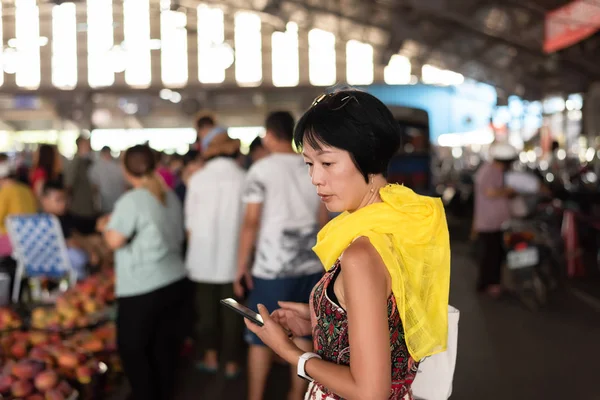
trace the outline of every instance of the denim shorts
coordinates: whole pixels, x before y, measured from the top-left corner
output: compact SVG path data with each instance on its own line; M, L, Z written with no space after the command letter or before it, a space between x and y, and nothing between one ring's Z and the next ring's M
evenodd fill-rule
M257 311L257 305L262 304L271 312L279 308L278 301L308 303L311 292L313 288L319 281L323 277L323 272L309 275L285 278L264 279L253 277L253 288L249 295L246 304L248 308ZM246 328L244 338L247 343L253 345L264 345L260 339L253 333ZM310 336L305 339L311 340Z

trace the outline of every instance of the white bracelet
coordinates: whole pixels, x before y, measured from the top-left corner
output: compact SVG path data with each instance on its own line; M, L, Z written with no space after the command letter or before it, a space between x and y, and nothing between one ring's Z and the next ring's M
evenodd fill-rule
M297 375L302 378L308 380L309 382L313 382L314 381L305 371L305 365L307 361L313 358L323 359L318 354L310 352L306 352L299 357L299 359L297 367Z

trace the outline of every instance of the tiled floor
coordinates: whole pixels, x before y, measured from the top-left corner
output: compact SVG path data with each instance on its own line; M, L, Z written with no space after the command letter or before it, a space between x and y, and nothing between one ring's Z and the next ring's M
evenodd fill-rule
M600 313L570 294L561 295L550 309L535 313L528 311L517 302L510 299L495 301L477 295L473 289L476 270L464 244L454 243L453 248L451 303L461 311L458 358L452 399L465 400L563 400L600 400L600 366ZM184 368L180 376L181 382L175 400L219 399L230 400L244 399L245 383L243 379L227 381L219 377L204 376L189 368ZM269 385L269 400L284 400L288 379L287 368L279 366L274 368Z

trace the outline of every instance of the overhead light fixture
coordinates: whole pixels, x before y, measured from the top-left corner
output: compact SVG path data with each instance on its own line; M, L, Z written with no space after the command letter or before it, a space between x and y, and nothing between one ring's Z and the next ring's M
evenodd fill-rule
M8 47L3 50L2 59L2 68L6 74L14 74L17 72L18 64L18 59L19 55L17 50L11 47Z
M123 111L124 112L129 115L133 115L137 113L139 108L138 108L138 104L129 102L125 104L122 109Z
M38 39L38 44L41 48L42 47L46 46L49 42L49 41L48 37L42 36L41 35ZM16 38L12 38L7 40L7 45L12 48L17 48L18 46L18 39Z
M160 10L162 11L166 11L170 10L171 6L171 1L169 0L162 0L159 2L160 6Z
M216 56L216 60L222 69L227 69L233 65L235 57L234 51L232 47L229 43L225 42L224 43L216 44L213 47Z
M181 102L182 98L182 96L180 93L173 91L171 95L170 100L171 102L176 104Z
M162 100L169 101L176 104L181 102L182 100L182 96L180 93L167 88L160 90L159 95L159 96Z
M127 64L126 50L120 45L115 45L109 52L109 58L112 68L115 73L121 73L125 71Z
M170 100L173 92L169 89L162 89L159 93L159 97L163 100Z

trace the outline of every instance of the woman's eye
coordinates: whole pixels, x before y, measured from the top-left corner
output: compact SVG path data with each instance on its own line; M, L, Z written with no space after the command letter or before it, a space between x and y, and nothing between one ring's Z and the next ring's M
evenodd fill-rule
M313 165L313 164L309 162L305 162L306 165L310 167Z
M321 164L325 167L328 167L332 165L332 163L327 163L325 162Z

